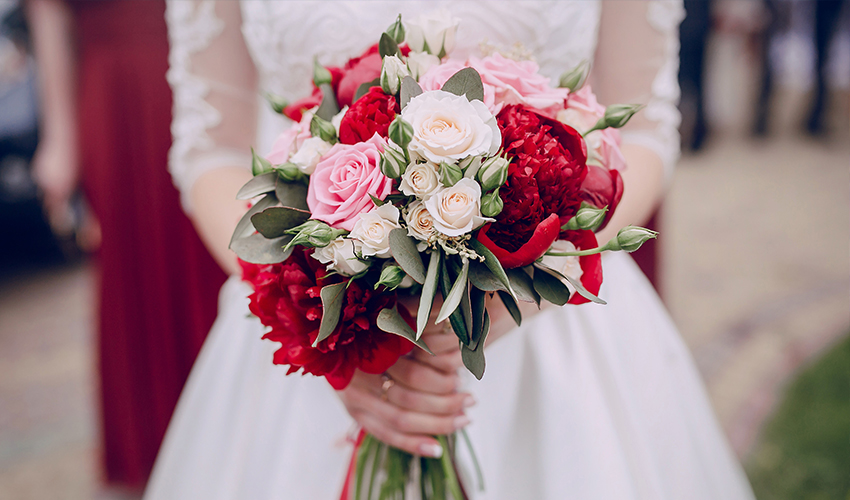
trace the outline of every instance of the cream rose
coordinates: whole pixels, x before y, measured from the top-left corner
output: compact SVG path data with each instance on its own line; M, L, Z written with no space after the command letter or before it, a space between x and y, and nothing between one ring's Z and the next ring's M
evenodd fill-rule
M409 150L437 164L444 162L453 163L465 157L485 154L489 156L495 155L501 144L501 135L495 118L481 101L476 100L470 101L464 96L459 96L439 90L425 92L411 99L402 112L402 119L412 125L414 134L409 146Z
M543 264L558 271L562 274L579 281L583 273L580 263L579 257L571 256L544 256L542 260ZM551 247L552 252L574 252L578 250L572 242L564 240L556 240Z
M305 140L301 146L295 154L291 156L290 161L298 166L299 170L308 176L313 173L322 156L329 151L332 146L328 143L318 137L312 137Z
M437 191L442 186L439 180L439 175L436 167L433 163L427 162L425 163L416 163L409 165L401 178L399 188L406 196L415 196L421 199L427 199Z
M389 233L394 229L400 228L399 219L399 210L391 204L387 203L366 213L361 213L349 236L360 241L362 245L361 250L363 256L375 256L381 258L387 258L391 256L389 241Z
M456 34L460 22L458 18L453 17L447 9L443 8L428 14L420 15L406 22L407 33L405 38L408 45L413 51L420 52L427 51L436 56L441 57L451 52L455 46Z
M411 76L418 81L420 77L430 70L431 68L440 64L440 59L433 55L426 52L415 52L411 51L407 58L407 63Z
M408 234L417 239L423 241L427 241L435 234L434 219L422 201L417 200L409 204L406 213L405 218L408 228Z
M360 251L360 242L355 240L340 237L335 240L325 247L316 247L311 256L323 264L327 264L327 270L333 270L347 276L353 276L363 271L368 268L367 264L357 258L357 252Z
M464 178L451 187L445 188L439 191L433 196L424 202L425 206L433 218L434 228L449 237L459 236L468 233L493 219L481 217L480 206L481 190L479 184L472 179Z

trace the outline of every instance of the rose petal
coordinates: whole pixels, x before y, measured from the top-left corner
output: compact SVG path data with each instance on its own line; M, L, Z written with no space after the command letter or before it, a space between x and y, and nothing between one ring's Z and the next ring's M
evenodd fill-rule
M530 239L515 252L510 252L500 247L486 236L490 225L483 226L478 235L478 240L488 248L499 260L503 268L509 269L526 266L532 263L543 255L557 238L560 230L560 221L557 214L552 214L537 226Z

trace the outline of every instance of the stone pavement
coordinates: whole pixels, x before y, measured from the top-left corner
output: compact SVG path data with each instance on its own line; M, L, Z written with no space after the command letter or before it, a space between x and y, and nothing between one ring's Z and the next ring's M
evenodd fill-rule
M784 136L761 143L721 137L699 155L685 158L679 166L665 206L662 234L664 296L706 380L718 416L738 453L743 455L756 439L759 426L770 410L788 374L850 329L850 210L850 178L850 141L843 139L824 143ZM98 490L95 386L92 326L92 266L82 265L36 272L0 283L0 498L26 500L134 498L128 495Z

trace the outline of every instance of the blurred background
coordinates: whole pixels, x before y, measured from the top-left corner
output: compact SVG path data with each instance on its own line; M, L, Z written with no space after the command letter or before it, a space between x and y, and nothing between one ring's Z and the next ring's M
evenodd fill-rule
M681 27L682 157L655 225L662 234L656 247L639 258L667 304L704 377L720 422L746 468L758 499L850 499L850 159L850 8L847 1L807 0L685 0L687 16ZM116 440L100 430L105 407L100 398L102 356L98 352L97 326L105 321L96 313L101 228L86 197L74 189L60 210L44 210L45 195L36 185L39 140L45 141L38 88L38 33L16 0L0 0L0 232L4 244L0 245L0 499L137 499L165 424L151 431L152 452L131 443L144 456L139 463L111 458L103 452ZM98 21L73 1L60 25ZM92 42L70 29L69 53ZM179 391L179 383L168 386L167 414ZM162 20L162 2L150 2L154 23ZM166 180L158 178L173 199L169 201L177 211L177 194ZM143 35L160 37L163 46L164 22ZM190 359L200 344L185 348ZM184 378L192 359L175 378ZM167 49L157 53L163 64Z

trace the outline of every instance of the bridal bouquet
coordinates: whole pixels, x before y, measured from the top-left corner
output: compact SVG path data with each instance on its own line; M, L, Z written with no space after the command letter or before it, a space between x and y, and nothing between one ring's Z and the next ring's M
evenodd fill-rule
M266 157L253 154L253 178L239 192L239 199L258 199L236 227L230 246L243 262L244 278L254 286L249 309L271 330L263 337L281 343L273 362L327 379L337 391L349 383L356 369L380 375L414 347L429 350L420 337L435 308L437 322L448 321L459 341L464 365L480 380L485 370L484 348L491 318L484 299L497 295L518 325L523 321L517 301L557 304L595 302L602 280L601 251L634 250L655 233L642 228L626 227L613 239L599 246L594 233L606 224L623 194L619 171L624 165L617 131L640 107L631 105L601 106L585 82L587 64L566 73L554 87L531 60L517 61L497 53L463 60L450 59L458 22L445 12L402 25L401 17L382 34L379 43L341 68L314 67L314 94L289 106L272 97L271 104L296 122L280 136ZM343 496L372 497L375 483L380 498L401 496L414 474L424 498L465 498L453 456L455 437L438 436L447 451L441 459L417 458L361 435L352 485ZM398 300L400 294L418 298L418 310L412 315Z

